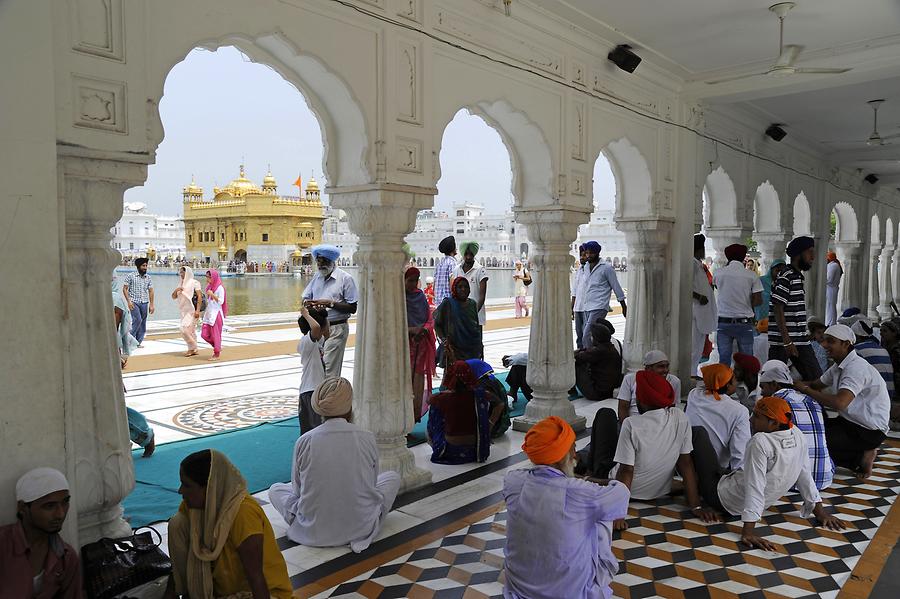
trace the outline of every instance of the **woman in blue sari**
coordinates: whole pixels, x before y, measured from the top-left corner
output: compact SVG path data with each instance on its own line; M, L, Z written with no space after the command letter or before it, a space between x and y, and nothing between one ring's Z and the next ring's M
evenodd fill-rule
M431 461L435 463L448 464L458 464L486 461L489 455L490 439L489 403L483 390L479 388L474 373L465 361L456 361L447 369L442 386L443 391L431 398L427 424L428 440L433 450Z
M493 366L480 359L470 359L465 361L470 367L476 380L477 389L482 391L489 404L489 410L490 432L491 438L496 438L504 434L509 428L511 423L507 401L507 388L495 377Z
M755 316L757 321L769 318L770 301L772 288L774 281L785 267L786 262L782 259L775 259L772 263L766 275L759 277L763 287L762 296L762 303L754 308Z
M445 369L456 361L483 357L482 332L479 325L477 303L469 298L470 289L468 280L463 277L456 277L451 283L451 296L444 299L434 313L434 327L441 344L438 354L439 364Z

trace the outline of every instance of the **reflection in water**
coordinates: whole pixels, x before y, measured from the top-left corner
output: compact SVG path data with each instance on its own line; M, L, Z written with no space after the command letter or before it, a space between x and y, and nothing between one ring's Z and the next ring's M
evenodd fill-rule
M302 293L310 279L268 275L246 276L223 278L230 315L238 315L289 312L299 312ZM155 294L155 313L149 317L151 321L180 318L176 302L171 299L171 294L180 281L176 271L155 270L151 269L150 274L153 279ZM504 298L511 297L513 293L512 269L492 268L487 271L489 276L488 291L488 298ZM206 284L205 270L197 269L194 274L204 288ZM127 268L118 268L116 273L121 281L133 269ZM425 277L433 274L433 268L420 268L423 288ZM356 279L358 270L355 266L342 268ZM402 283L398 276L398 285Z

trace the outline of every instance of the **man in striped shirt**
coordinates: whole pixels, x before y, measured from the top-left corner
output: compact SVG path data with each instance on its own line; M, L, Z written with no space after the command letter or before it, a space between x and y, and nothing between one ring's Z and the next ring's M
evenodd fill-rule
M434 298L435 306L439 306L443 299L450 296L450 279L451 275L458 265L455 257L457 252L455 237L451 235L443 239L439 244L439 249L444 255L435 266L434 277Z
M791 422L804 434L809 454L809 469L818 490L826 489L832 484L835 467L829 453L825 433L824 416L822 407L810 397L793 389L793 381L786 363L771 359L763 365L759 377L760 387L764 396L773 396L782 398L787 402L791 410Z
M814 239L802 235L788 243L786 252L790 259L790 266L784 269L773 284L770 302L769 325L768 335L769 343L769 359L792 363L804 381L818 380L822 373L808 336L803 272L811 270L815 256Z
M892 361L889 353L874 336L872 324L868 318L861 317L850 327L856 336L856 342L853 347L858 355L874 367L885 381L889 395L893 401L895 394L894 373Z

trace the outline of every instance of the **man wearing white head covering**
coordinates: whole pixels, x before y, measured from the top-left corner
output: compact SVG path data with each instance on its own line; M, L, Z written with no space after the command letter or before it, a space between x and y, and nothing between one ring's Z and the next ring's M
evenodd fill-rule
M0 527L0 598L33 599L80 599L82 595L81 573L78 556L73 548L62 540L59 535L70 505L69 485L63 473L51 468L36 468L24 474L16 483L17 522Z
M399 490L401 480L399 474L390 471L378 474L378 452L373 434L352 423L352 386L346 379L325 379L314 391L311 401L313 410L326 420L322 424L300 437L295 445L291 473L291 483L276 483L269 489L269 499L288 524L287 536L293 541L304 545L322 547L349 545L352 551L360 552L366 549L378 534Z
M665 353L659 350L651 350L645 354L643 361L644 369L656 372L661 376L665 377L674 390L675 406L679 405L681 394L681 383L679 378L669 372L670 364L669 360ZM618 394L618 417L620 423L630 416L638 414L636 395L637 389L635 372L624 375Z
M834 364L821 378L808 384L796 383L795 390L808 395L825 407L839 412L838 417L825 419L826 438L830 454L836 465L856 471L859 477L866 478L871 475L877 449L884 440L889 429L890 399L884 379L876 369L857 354L853 347L857 337L848 325L838 324L826 328L823 344ZM834 394L826 391L829 387L838 391Z
M325 372L326 378L340 378L344 353L349 334L348 319L357 311L358 295L357 285L349 273L335 266L341 251L335 246L322 244L312 247L312 254L317 266L317 272L302 294L303 303L308 307L318 306L327 309L330 334L325 343L324 354Z

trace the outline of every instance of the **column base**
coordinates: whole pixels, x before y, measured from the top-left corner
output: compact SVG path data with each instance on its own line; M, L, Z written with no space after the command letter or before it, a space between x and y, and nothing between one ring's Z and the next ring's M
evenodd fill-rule
M523 415L512 420L512 427L514 431L526 432L537 423L550 416L557 416L568 422L577 433L586 429L586 418L576 414L574 407L567 398L554 400L540 399L536 397L529 402Z
M120 503L110 508L94 511L78 513L78 542L80 546L96 541L102 538L121 538L130 536L132 532L131 526L124 518L124 511Z
M432 481L432 472L416 467L415 458L406 445L405 437L400 437L400 446L394 443L388 444L378 444L379 456L379 472L392 471L397 472L401 478L401 493L429 485Z

